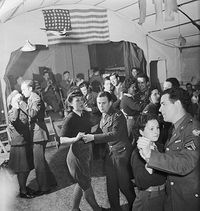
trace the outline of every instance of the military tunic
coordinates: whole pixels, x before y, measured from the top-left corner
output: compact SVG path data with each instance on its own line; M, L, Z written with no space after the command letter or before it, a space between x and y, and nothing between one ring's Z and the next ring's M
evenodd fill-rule
M94 143L107 143L108 149L105 160L105 164L107 184L107 188L108 196L111 207L111 209L116 211L121 210L119 200L119 189L124 194L127 199L130 209L135 198L135 195L133 185L131 181L131 177L132 177L131 173L130 158L132 151L132 146L128 139L128 134L127 129L126 120L122 112L115 110L111 107L105 117L101 119L100 126L102 133L100 134L94 134Z
M28 100L27 105L24 101L20 104L20 108L25 112L26 112L29 118L30 126L30 130L32 138L33 143L33 151L34 165L36 173L36 176L39 188L42 191L47 191L51 189L51 187L55 186L56 185L56 181L54 176L50 169L48 164L45 158L45 151L47 140L48 142L49 134L46 125L44 121L45 113L45 108L44 103L40 97L40 96L33 92L32 92Z
M170 140L167 141L165 148L165 153L161 153L152 150L150 160L149 158L148 166L155 169L168 173L166 186L167 196L165 204L165 210L170 211L200 211L200 163L199 159L200 151L200 137L194 133L195 129L200 129L199 122L193 120L189 114L187 114L180 120L178 125L175 124L175 129Z

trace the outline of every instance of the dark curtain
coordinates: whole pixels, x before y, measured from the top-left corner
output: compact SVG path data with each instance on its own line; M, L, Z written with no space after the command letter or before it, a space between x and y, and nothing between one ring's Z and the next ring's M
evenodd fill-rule
M135 43L125 42L126 41L122 41L120 42L112 42L104 44L97 44L89 45L88 47L90 59L91 68L97 67L102 68L113 68L124 67L126 75L130 75L131 69L134 67L140 69L142 73L143 72L146 73L146 60L144 56L143 50L138 47Z
M138 47L135 43L125 42L123 42L124 50L123 49L124 55L124 63L126 74L127 75L131 75L131 69L135 67L141 70L141 72L146 73L146 60L142 49Z

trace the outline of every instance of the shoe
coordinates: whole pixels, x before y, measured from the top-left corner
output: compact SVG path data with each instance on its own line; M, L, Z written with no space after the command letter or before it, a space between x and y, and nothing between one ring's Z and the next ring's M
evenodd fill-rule
M36 196L40 196L45 194L49 194L51 191L51 189L46 191L42 191L40 190L36 191L34 195Z
M20 198L24 198L29 199L36 197L33 195L31 195L27 193L21 193L19 194Z
M30 195L35 195L36 193L36 191L28 187L26 187L27 193Z
M102 211L109 211L110 209L109 208L105 208L101 207Z

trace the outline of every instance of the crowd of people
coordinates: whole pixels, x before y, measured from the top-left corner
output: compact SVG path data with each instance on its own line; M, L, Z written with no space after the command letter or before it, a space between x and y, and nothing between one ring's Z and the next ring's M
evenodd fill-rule
M60 137L60 144L65 144L70 147L67 157L67 164L70 173L76 183L74 190L72 204L72 211L78 211L82 195L94 211L107 210L99 206L95 198L95 194L91 185L91 161L98 153L98 158L104 161L108 199L112 211L121 211L120 202L120 190L127 199L129 210L136 211L160 211L164 210L171 211L196 211L200 210L200 104L199 100L200 91L193 88L192 84L186 83L186 89L181 88L179 81L175 78L169 78L164 82L162 91L157 87L151 86L148 76L134 67L130 75L122 82L118 74L114 73L102 78L96 69L91 82L86 82L82 74L78 75L76 84L71 80L69 71L63 72L63 81L60 85L62 93L62 101L56 100L60 107L61 101L66 110ZM45 106L44 102L49 93L55 96L59 91L47 73L44 72L45 83L41 86L42 96L36 93L33 81L27 80L21 83L21 93L15 89L8 97L9 116L9 130L12 138L9 163L9 167L17 176L20 188L20 197L29 199L39 195L46 194L56 186L56 179L51 171L45 158L45 149L48 138L48 132L44 121L45 113ZM37 192L25 186L29 172L35 167L38 188ZM57 105L53 105L51 96L50 104L56 111Z

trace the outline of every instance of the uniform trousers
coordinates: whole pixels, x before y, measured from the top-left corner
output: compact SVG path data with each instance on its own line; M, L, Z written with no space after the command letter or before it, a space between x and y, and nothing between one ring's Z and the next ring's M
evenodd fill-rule
M56 180L53 174L50 169L45 157L45 155L46 141L44 141L40 142L34 143L33 147L33 151L34 165L36 174L36 178L39 188L39 190L44 191L49 191L51 188L56 186L57 185Z
M107 189L108 197L112 211L121 211L119 190L123 193L127 200L130 208L132 207L133 202L135 198L135 194L133 184L131 181L132 175L130 169L129 158L130 158L129 154L130 154L132 150L127 149L122 152L111 152L106 154L105 165L106 175L107 185Z
M138 190L138 188L135 188L136 198L133 204L132 211L164 211L164 205L165 195L165 191L164 189L159 191L151 191L153 192L142 190Z

